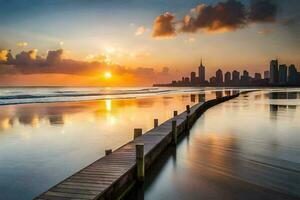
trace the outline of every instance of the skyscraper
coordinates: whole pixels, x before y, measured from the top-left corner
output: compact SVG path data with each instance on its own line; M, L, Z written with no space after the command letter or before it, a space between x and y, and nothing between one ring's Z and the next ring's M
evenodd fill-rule
M285 64L281 64L280 66L279 64L279 83L282 84L286 84L287 82L287 66Z
M202 62L202 58L201 61L199 68L199 80L200 84L204 84L205 82L205 66L203 66Z
M254 79L257 80L261 80L262 78L260 73L255 73Z
M240 78L240 72L239 72L235 70L232 72L232 82L234 86L237 86L239 84Z
M210 84L213 86L217 85L216 84L216 77L214 76L210 78Z
M297 79L298 73L296 68L295 65L290 65L289 68L288 79L288 83L292 85L298 84L297 83Z
M269 79L270 77L270 72L268 71L264 71L264 79Z
M216 72L216 85L218 86L222 86L223 84L223 74L221 69L218 69Z
M191 83L194 87L196 84L196 73L195 72L191 72L191 78L190 76Z
M278 83L279 75L278 64L278 60L272 60L270 63L270 82L271 84L275 84Z
M245 71L244 69L243 74L241 77L241 82L240 80L241 85L246 86L248 86L250 83L250 78L249 73L246 69Z
M229 86L231 83L231 73L230 72L226 72L225 75L225 86Z

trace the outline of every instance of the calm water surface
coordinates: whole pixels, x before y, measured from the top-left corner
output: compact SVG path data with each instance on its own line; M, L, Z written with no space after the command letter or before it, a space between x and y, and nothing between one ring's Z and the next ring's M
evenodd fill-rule
M267 90L246 94L210 109L199 119L191 130L189 137L185 137L177 147L168 149L164 158L154 165L150 174L148 174L144 188L140 188L131 198L152 200L169 199L177 200L190 199L288 199L300 199L300 89L287 90L280 89L271 91Z
M0 90L0 139L0 200L15 200L30 199L77 171L103 156L105 149L116 149L132 139L134 128L142 128L145 132L153 127L153 119L158 118L160 123L171 117L174 110L183 111L187 104L193 105L198 102L199 94L205 94L206 99L215 98L216 93L210 90L205 92L198 89L159 89L133 89L129 91L125 89L110 91L105 89L89 88L80 89L74 88L24 88L5 88ZM77 100L89 100L99 98L104 100L82 101ZM73 102L54 102L61 101L75 101ZM17 103L20 105L4 105ZM94 95L97 91L100 95ZM70 95L65 97L65 93ZM44 103L49 101L54 103ZM116 98L116 94L120 99Z

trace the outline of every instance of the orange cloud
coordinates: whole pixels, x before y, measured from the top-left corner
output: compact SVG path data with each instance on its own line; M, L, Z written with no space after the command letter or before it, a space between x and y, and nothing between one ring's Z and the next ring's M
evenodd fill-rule
M0 62L2 62L5 61L3 62L7 61L7 58L8 50L0 50Z
M174 19L175 21L175 16L171 13L167 12L157 17L155 20L153 28L153 32L152 36L155 38L159 37L163 37L168 38L176 36L176 32L174 24L175 24Z

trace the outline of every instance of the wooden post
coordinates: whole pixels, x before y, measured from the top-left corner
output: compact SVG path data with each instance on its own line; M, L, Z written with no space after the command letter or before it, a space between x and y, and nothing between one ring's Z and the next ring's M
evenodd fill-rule
M137 177L138 181L142 182L144 181L145 173L145 169L144 152L144 144L142 143L138 144L136 144L136 154L137 170Z
M140 136L142 135L142 129L140 128L135 128L134 131L134 139L135 139Z
M186 105L186 110L189 115L190 112L190 105Z
M112 153L112 149L107 149L106 151L105 149L105 154L106 156Z
M172 122L172 136L173 144L176 145L177 143L177 122L178 121L174 120Z
M190 117L189 114L187 114L186 119L186 130L189 132L190 127L189 124Z
M178 115L178 111L174 111L173 114L174 118L175 117Z
M158 127L158 119L154 119L154 128Z

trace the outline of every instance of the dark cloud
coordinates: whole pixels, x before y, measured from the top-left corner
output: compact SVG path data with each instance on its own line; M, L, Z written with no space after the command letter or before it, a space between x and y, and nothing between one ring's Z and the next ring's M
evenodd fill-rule
M278 10L277 6L274 2L274 0L273 1L269 0L253 0L251 3L250 7L249 16L249 21L254 22L272 22L276 21L277 10Z
M242 3L235 0L230 0L226 2L221 2L214 6L210 6L203 4L198 6L194 11L196 13L196 17L185 16L181 30L181 31L186 32L194 32L198 30L198 29L202 29L208 31L217 31L226 29L227 30L234 30L243 27L246 23L246 16L245 7Z
M49 65L57 64L61 62L62 61L63 51L62 49L58 49L60 50L50 51L49 51L46 59L46 63Z
M176 35L175 30L175 21L174 23L175 18L173 14L168 12L165 13L157 17L155 20L153 28L153 32L152 36L155 37L172 37Z
M8 64L25 65L30 65L35 64L37 55L37 50L31 50L27 52L23 51L21 53L17 54L15 60L12 60L8 61ZM7 54L10 55L11 55L11 53Z
M272 1L268 0L255 0L251 1L250 6L246 7L241 1L235 0L226 0L228 1L218 3L214 5L201 4L194 8L190 14L184 16L183 20L178 22L174 22L175 16L164 17L166 14L158 16L155 21L153 36L158 37L164 37L168 35L175 36L177 32L184 32L193 33L199 31L211 32L228 31L233 31L237 29L243 28L252 23L275 22L278 9L276 4ZM178 30L176 30L176 26L180 26ZM166 26L162 26L163 23ZM159 22L163 21L164 23Z

